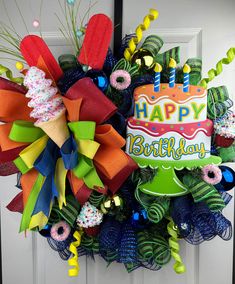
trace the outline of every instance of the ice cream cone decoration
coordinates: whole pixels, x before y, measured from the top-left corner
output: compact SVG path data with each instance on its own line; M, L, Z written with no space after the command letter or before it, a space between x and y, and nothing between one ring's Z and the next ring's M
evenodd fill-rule
M28 106L33 108L33 110L30 114L30 116L37 119L35 126L39 127L61 148L62 146L69 136L69 131L67 126L66 117L66 110L63 104L62 99L58 94L58 89L52 86L52 80L45 78L45 73L41 70L36 67L31 67L28 71L25 77L24 84L28 87L28 91L26 97L32 98L28 104Z
M69 136L69 132L67 126L65 110L63 110L59 115L55 117L46 122L43 122L36 125L41 128L57 145L61 148L64 143L68 138Z

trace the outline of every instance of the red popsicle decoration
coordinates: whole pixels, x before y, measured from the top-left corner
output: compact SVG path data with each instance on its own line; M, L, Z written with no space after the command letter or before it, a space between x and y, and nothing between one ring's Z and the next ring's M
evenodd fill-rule
M47 78L51 78L52 79L56 82L63 74L63 72L53 55L47 45L41 37L34 35L29 35L25 37L24 37L20 45L20 49L23 56L27 62L29 66L35 66L39 68L44 71L47 75Z
M109 45L111 40L113 28L112 22L110 18L103 14L97 14L92 16L88 23L82 47L80 53L78 57L78 61L82 64L86 65L94 69L102 69L103 65L105 61Z

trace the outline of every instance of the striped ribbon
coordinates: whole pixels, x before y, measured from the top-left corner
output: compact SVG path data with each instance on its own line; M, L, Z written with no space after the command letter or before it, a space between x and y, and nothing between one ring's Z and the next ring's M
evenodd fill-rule
M225 204L221 196L213 185L208 184L204 181L198 178L193 177L192 175L188 174L183 177L183 183L188 187L191 194L195 202L197 203L202 201L205 202L212 211L219 211L225 208Z
M67 195L69 196L66 196L66 206L63 206L61 210L59 207L59 204L57 203L54 204L52 208L52 209L48 223L50 224L57 223L62 220L65 220L72 228L74 224L78 215L80 209L80 205L76 199L71 195Z
M169 198L163 197L161 198L157 198L149 207L147 211L147 215L149 220L154 223L157 223L161 221L167 212L169 208L170 202Z
M187 64L189 65L191 70L190 73L189 84L192 85L196 85L200 82L201 78L202 64L202 60L198 58L191 58L187 60L186 63Z
M98 253L99 251L99 242L97 238L98 237L89 236L85 234L83 234L81 242L81 247L87 249L85 250L92 251L94 253Z
M154 57L156 56L162 47L164 42L163 41L161 38L156 35L151 35L147 37L146 38L143 43L141 47L141 49L149 51L152 55Z
M232 99L231 101L229 98L229 96L227 88L224 86L221 86L217 87L213 87L209 89L208 90L208 117L211 119L215 119L223 116L227 113L228 109L232 107L233 105Z
M92 191L92 192L89 198L89 201L93 206L98 207L102 204L101 203L105 200L106 196L96 191Z
M170 58L173 58L178 64L180 61L180 49L179 47L175 47L171 49L164 52L165 53L158 54L155 56L154 61L160 64L164 70L165 69L168 68L169 64Z
M162 236L158 235L153 235L151 234L147 231L140 231L142 232L138 232L137 236L138 252L139 258L141 261L145 261L149 263L154 262L158 265L162 266L170 261L171 257L170 248L169 250L169 245L165 239Z
M121 59L120 59L114 67L112 71L113 72L117 70L123 70L127 71L130 75L132 77L138 74L139 66L135 64L135 65L132 66L128 61L123 58Z

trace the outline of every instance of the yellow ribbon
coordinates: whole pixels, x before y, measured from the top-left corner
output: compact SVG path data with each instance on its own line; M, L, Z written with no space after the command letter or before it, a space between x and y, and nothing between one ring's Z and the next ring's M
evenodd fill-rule
M75 232L73 235L73 237L77 240L73 242L72 242L69 247L69 250L72 254L73 255L68 261L69 266L73 267L68 270L68 275L71 277L77 276L79 272L80 269L78 261L78 256L77 247L80 245L81 241L82 232L76 231Z
M136 37L134 37L129 41L128 46L125 50L124 52L124 56L127 61L130 61L132 57L132 56L136 49L138 44L142 39L143 35L143 31L145 31L149 28L150 24L150 22L156 20L158 17L158 11L154 9L150 9L148 14L144 17L143 21L136 29L135 34L136 32Z
M48 140L48 136L43 136L31 144L26 148L22 151L21 151L19 155L27 167L28 169L32 169L35 161L44 149L46 145Z

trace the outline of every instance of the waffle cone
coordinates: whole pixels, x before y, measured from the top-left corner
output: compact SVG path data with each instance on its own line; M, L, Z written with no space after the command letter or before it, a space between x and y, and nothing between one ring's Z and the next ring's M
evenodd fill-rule
M61 148L65 141L68 139L69 135L69 131L67 126L67 122L65 113L65 109L61 114L54 118L46 122L43 122L36 125L41 128L57 145Z

